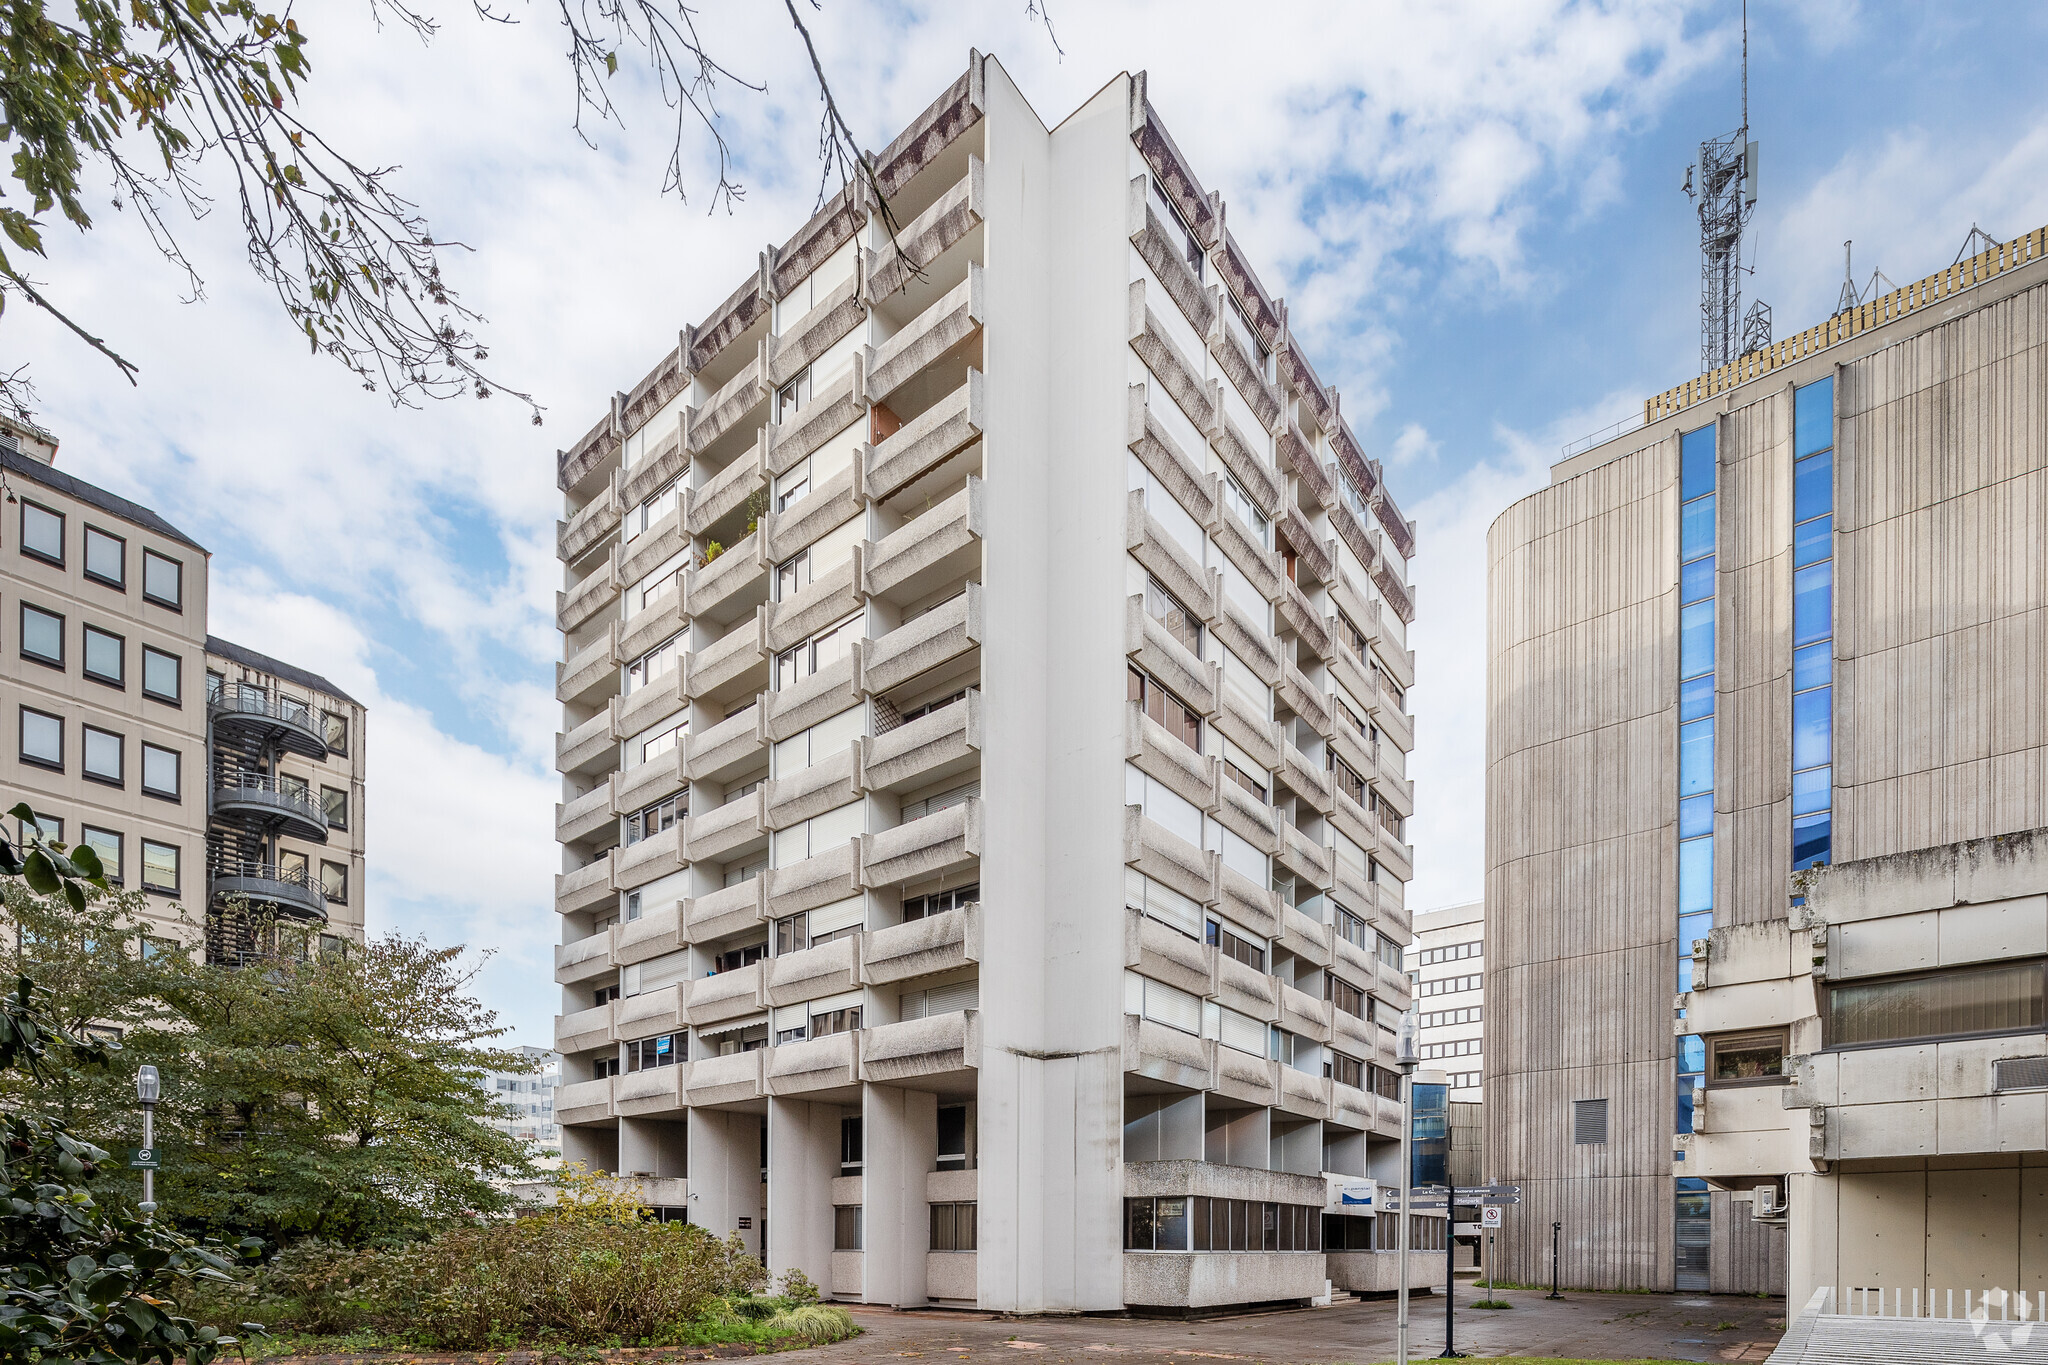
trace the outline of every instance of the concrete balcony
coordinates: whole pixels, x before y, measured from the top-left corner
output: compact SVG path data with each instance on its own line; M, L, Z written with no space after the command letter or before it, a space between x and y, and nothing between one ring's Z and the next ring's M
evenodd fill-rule
M683 949L688 941L683 932L682 905L675 901L643 906L640 919L622 921L614 927L613 959L621 966L647 961Z
M979 1010L952 1012L865 1029L861 1050L862 1078L870 1082L899 1084L916 1088L918 1082L929 1083L953 1078L978 1067L983 1039Z
M688 453L693 456L703 452L729 433L738 429L764 405L771 392L768 382L765 345L753 361L741 369L700 407L690 411L686 441Z
M684 527L683 509L679 506L672 509L652 525L623 544L619 559L619 572L622 582L629 586L636 585L662 564L683 553L690 545L690 538Z
M1169 329L1152 310L1145 279L1132 280L1128 292L1128 343L1158 382L1199 431L1209 432L1216 424L1218 399L1202 377L1203 364L1186 356L1173 339Z
M783 1044L768 1050L768 1092L781 1097L856 1086L860 1083L859 1031L849 1031L820 1038Z
M1374 688L1360 699L1368 701L1370 719L1379 726L1385 739L1405 753L1412 752L1414 747L1413 718L1382 688Z
M1376 956L1371 949L1358 946L1347 938L1333 934L1331 940L1332 952L1329 966L1340 975L1364 989L1377 981Z
M1279 898L1277 892L1257 884L1228 866L1222 866L1220 870L1217 902L1224 913L1258 934L1271 938L1279 932Z
M985 426L985 382L979 370L968 369L966 382L873 447L864 469L866 496L873 501L882 501L911 484L980 438Z
M612 717L608 708L599 711L567 733L556 735L556 769L563 774L578 774L604 766L615 766L619 744L612 731Z
M712 974L693 981L686 1008L689 1024L695 1028L702 1028L766 1011L765 968L761 961L735 970Z
M771 473L779 475L827 444L831 439L864 417L867 411L864 377L865 352L856 350L849 370L817 387L799 410L769 431L768 465Z
M1280 915L1280 929L1276 939L1279 944L1297 957L1316 967L1326 967L1332 962L1332 928L1297 908L1283 905Z
M559 1124L574 1125L596 1123L616 1117L612 1096L614 1077L565 1083L558 1087L555 1098L555 1119Z
M865 593L870 596L897 603L912 603L979 571L986 520L984 485L980 478L970 475L961 491L926 511L870 547L863 556Z
M1400 1286L1400 1257L1398 1251L1346 1251L1329 1253L1323 1258L1331 1287L1342 1292L1379 1297L1397 1292ZM1407 1259L1409 1289L1414 1290L1433 1289L1445 1284L1445 1251L1411 1251Z
M621 1074L613 1079L613 1107L616 1114L627 1117L670 1115L684 1108L686 1089L691 1068L687 1061ZM671 1181L645 1181L646 1184L683 1184L679 1178Z
M733 1104L759 1099L766 1093L764 1085L764 1064L771 1050L764 1048L753 1051L699 1059L690 1065L685 1091L688 1103L693 1106Z
M770 339L770 379L776 387L787 384L865 321L866 313L859 292L859 281L856 272L784 331Z
M559 843L569 844L584 842L614 828L616 817L612 807L610 785L607 780L567 803L556 804L556 836Z
M611 860L608 854L572 871L555 875L555 905L557 912L565 914L592 909L615 902L616 889L611 880Z
M970 156L968 173L935 202L897 231L894 243L867 254L865 274L869 302L879 304L903 288L982 221L986 197L984 165L978 157Z
M1280 865L1300 881L1321 890L1330 888L1332 877L1330 859L1326 850L1311 841L1293 824L1281 821L1280 830L1282 841L1278 857Z
M1278 699L1286 707L1304 720L1321 736L1328 736L1333 730L1333 717L1327 694L1298 670L1291 661L1283 661L1278 690Z
M962 699L865 741L859 786L866 791L905 790L929 785L946 777L971 771L979 765L982 728L982 695L973 689Z
M1361 1129L1373 1129L1377 1123L1378 1111L1373 1096L1368 1092L1328 1078L1323 1082L1324 1102L1329 1120L1347 1127ZM1340 1041L1337 1045L1341 1048L1345 1045Z
M615 974L616 968L612 955L613 931L608 929L570 943L558 944L554 951L555 967L554 978L558 984L572 985Z
M685 775L693 782L719 780L761 766L765 760L766 738L761 729L760 707L756 704L728 716L723 721L689 737L684 768Z
M1268 603L1280 596L1280 585L1284 580L1277 552L1267 550L1252 538L1251 532L1235 513L1222 507L1223 499L1218 495L1219 508L1208 527L1215 544Z
M687 904L686 918L688 939L693 942L711 942L766 925L764 878L755 877L692 899Z
M1214 803L1216 815L1226 827L1264 852L1274 855L1280 848L1282 822L1274 807L1247 791L1225 772L1217 761L1217 795Z
M856 740L843 749L819 759L786 777L772 780L764 786L763 822L771 829L783 830L845 805L857 798L860 741Z
M685 609L692 617L717 624L725 624L737 620L768 600L770 578L766 562L760 556L759 531L748 535L700 567L687 572Z
M764 875L767 882L767 912L770 918L779 918L856 896L861 890L858 838L849 841L786 866L771 869Z
M882 887L923 879L966 868L978 860L982 849L983 802L977 798L882 832L861 836L861 872L864 885Z
M685 1006L692 984L685 980L636 995L624 997L615 1002L614 1030L621 1041L658 1036L675 1032L685 1027L687 1017Z
M557 1050L566 1053L585 1051L608 1046L618 1041L614 1026L616 1001L555 1018L555 1037Z
M738 456L696 488L689 490L682 528L689 537L703 537L713 528L741 511L756 492L765 494L769 486L765 440Z
M1212 1088L1228 1097L1256 1105L1274 1106L1278 1103L1278 1079L1279 1063L1219 1044L1214 1050L1215 1068Z
M1125 758L1199 809L1213 812L1218 801L1217 786L1221 760L1199 753L1142 710L1139 702L1125 703Z
M1212 1042L1135 1015L1125 1015L1122 1048L1123 1071L1191 1090L1206 1090L1213 1082L1213 1055L1217 1050Z
M728 862L733 854L765 840L767 827L764 822L763 792L758 789L750 794L706 811L692 813L687 823L685 847L690 862Z
M558 558L565 563L573 563L619 530L623 506L617 482L606 483L602 492L565 521L557 521Z
M1223 686L1218 693L1218 707L1214 718L1217 729L1254 759L1258 765L1270 771L1279 765L1278 743L1275 724L1236 688Z
M924 310L921 314L874 350L866 379L866 396L870 402L882 402L904 384L979 330L986 315L981 267L970 262L967 278Z
M1218 591L1211 572L1146 509L1143 490L1132 490L1128 495L1126 513L1126 547L1130 554L1190 610L1212 619Z
M1405 1010L1411 998L1411 988L1406 973L1381 961L1377 966L1378 980L1376 994L1384 1001L1400 1010Z
M847 559L823 571L793 595L767 605L765 640L771 654L793 647L856 612L864 602L860 592L864 545L854 546Z
M1327 1118L1328 1110L1322 1077L1310 1075L1290 1066L1281 1065L1277 1067L1278 1088L1278 1107L1296 1116L1318 1119Z
M1382 746L1380 750L1376 786L1386 800L1403 819L1414 815L1414 784L1399 770L1403 766L1400 751L1392 746Z
M1371 1059L1379 1046L1378 1028L1370 1022L1333 1008L1331 1014L1330 1044L1336 1049L1361 1060ZM1349 979L1356 981L1359 977L1354 973ZM1364 978L1369 981L1374 978L1368 973Z
M684 784L680 751L672 750L667 753L613 774L611 781L614 809L620 815L630 814L680 791Z
M1334 646L1328 621L1293 580L1282 578L1281 595L1276 604L1279 614L1279 625L1282 630L1291 630L1311 648L1317 656L1327 662L1331 656Z
M622 659L636 660L656 646L686 630L689 622L685 609L684 574L679 570L666 588L620 623L618 648Z
M767 995L771 1006L784 1006L856 989L861 984L860 951L862 935L855 933L819 946L792 953L778 954L769 963Z
M570 589L556 592L556 620L558 629L565 634L573 633L581 629L601 612L607 611L616 604L624 586L620 578L617 550L597 568Z
M769 512L763 519L765 554L770 561L781 562L860 514L866 504L862 488L862 467L867 447L857 447L848 466L824 482L814 485L808 494L780 512Z
M1327 1043L1331 1038L1330 1003L1283 983L1279 992L1279 1022L1281 1027L1320 1043Z
M1330 808L1328 813L1331 826L1364 849L1372 850L1381 839L1377 822L1337 784L1333 783Z
M1125 861L1149 877L1204 904L1217 903L1218 856L1185 841L1143 815L1140 807L1125 807Z
M1127 910L1125 919L1124 964L1146 976L1198 996L1208 997L1215 993L1214 974L1215 952L1198 939L1178 931L1136 910Z
M929 917L865 932L859 957L865 984L889 984L950 971L981 960L981 911L976 904Z
M1217 368L1243 399L1264 431L1270 434L1280 435L1287 427L1285 398L1282 392L1264 378L1262 364L1239 343L1234 330L1225 324L1207 329L1208 349L1217 362ZM1316 468L1311 457L1310 466Z
M616 850L613 878L617 890L627 891L679 872L687 863L682 853L683 824L679 824Z
M1277 1022L1279 1015L1278 993L1282 983L1261 969L1252 967L1219 953L1215 959L1214 996L1222 1005L1265 1022Z
M931 669L950 662L979 647L982 637L982 589L980 583L968 582L962 594L878 638L863 642L863 681L870 692L884 693Z
M1281 763L1275 776L1318 813L1327 814L1331 808L1331 785L1328 770L1320 767L1289 740L1283 740L1280 746Z
M1236 600L1219 591L1213 628L1217 637L1242 659L1265 683L1278 686L1281 661L1276 641L1262 622L1253 620Z
M1220 666L1200 660L1189 647L1146 611L1144 596L1135 593L1126 600L1125 640L1127 654L1142 668L1202 716L1212 715L1216 707L1216 693L1220 683Z
M1184 451L1152 410L1146 385L1134 384L1127 388L1127 446L1199 523L1206 525L1214 513L1215 486L1205 471L1206 459L1197 460L1197 452Z
M1405 883L1414 879L1413 850L1380 824L1376 842L1368 846L1382 866L1392 873L1397 880Z
M686 686L692 700L705 700L729 706L740 698L754 696L769 687L769 657L765 640L766 614L765 603L752 618L733 625L726 633L694 652L689 659Z
M687 653L676 659L675 666L660 674L651 682L613 700L611 707L613 717L612 730L616 736L629 737L653 726L656 722L685 710L690 702L685 680L692 660Z
M618 690L621 663L615 652L618 635L618 623L613 623L601 636L581 647L567 659L556 664L556 697L564 705L586 703L599 695L609 696Z
M771 742L787 739L820 722L843 713L860 703L859 658L867 643L858 640L853 651L789 686L765 695L764 733Z
M1218 320L1218 307L1187 260L1184 249L1173 241L1147 200L1145 179L1135 177L1130 184L1131 242L1198 337L1207 335Z

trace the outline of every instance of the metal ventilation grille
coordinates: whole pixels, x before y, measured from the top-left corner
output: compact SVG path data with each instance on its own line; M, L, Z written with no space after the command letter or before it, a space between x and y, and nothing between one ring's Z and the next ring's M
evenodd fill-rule
M2016 1090L2048 1088L2048 1057L1998 1059L1994 1063L1994 1091L2001 1092Z
M1608 1099L1602 1099L1574 1100L1573 1105L1573 1140L1575 1145L1596 1145L1608 1143Z

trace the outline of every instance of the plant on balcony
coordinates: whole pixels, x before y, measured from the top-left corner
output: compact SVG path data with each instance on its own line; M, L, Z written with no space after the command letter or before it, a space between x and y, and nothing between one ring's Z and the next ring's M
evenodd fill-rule
M702 559L702 564L708 564L724 553L725 548L719 541L709 541Z

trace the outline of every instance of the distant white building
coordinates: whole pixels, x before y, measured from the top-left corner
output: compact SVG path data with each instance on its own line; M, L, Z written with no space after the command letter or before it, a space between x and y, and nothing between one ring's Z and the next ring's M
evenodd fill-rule
M511 1136L535 1145L546 1157L559 1159L561 1144L560 1129L555 1117L555 1094L560 1075L560 1056L550 1050L522 1045L512 1051L540 1065L539 1071L487 1073L483 1085L500 1099L506 1113L492 1125Z
M1418 913L1414 918L1414 942L1406 949L1404 966L1412 984L1414 1007L1419 1017L1419 1054L1425 1064L1446 1073L1453 1103L1481 1101L1484 974L1484 903L1474 903Z

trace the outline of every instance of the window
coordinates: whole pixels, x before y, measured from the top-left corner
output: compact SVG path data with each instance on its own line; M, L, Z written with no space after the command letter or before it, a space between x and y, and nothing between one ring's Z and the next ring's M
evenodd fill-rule
M117 687L125 687L125 638L89 624L83 628L84 661L83 670L87 678Z
M626 1042L626 1071L635 1072L673 1065L681 1060L683 1049L683 1036L672 1034Z
M1155 580L1148 579L1144 599L1146 613L1162 624L1170 635L1188 649L1190 653L1200 658L1201 621Z
M1465 943L1425 950L1421 955L1419 965L1431 965L1443 962L1467 959L1481 956L1483 952L1483 941L1473 941Z
M1397 1072L1378 1066L1369 1066L1368 1071L1368 1087L1372 1092L1380 1097L1396 1101L1400 1101L1400 1076Z
M117 786L124 785L123 759L124 744L122 735L85 724L82 728L83 750L83 775L90 780Z
M965 1105L940 1105L937 1110L937 1170L963 1170L969 1168L967 1139L967 1109Z
M616 1056L595 1058L593 1062L593 1079L600 1080L617 1076L620 1072L620 1059Z
M1207 922L1206 942L1219 948L1220 953L1258 971L1265 971L1266 951L1264 947L1234 933L1213 919Z
M1573 1100L1572 1120L1573 1124L1573 1144L1578 1145L1602 1145L1608 1141L1608 1099Z
M182 562L145 548L143 552L143 594L148 601L176 610L182 610Z
M1424 1044L1421 1049L1421 1056L1425 1059L1436 1059L1452 1057L1481 1055L1482 1044L1480 1039L1467 1039L1444 1043Z
M121 856L122 852L122 836L120 832L85 824L81 831L81 842L94 850L100 861L107 880L113 884L120 884L122 880Z
M1255 770L1249 770L1227 757L1223 761L1223 770L1225 776L1261 804L1271 804L1267 789L1262 774L1254 775ZM1235 746L1229 746L1233 751Z
M1366 784L1362 778L1346 763L1335 755L1334 750L1330 755L1330 767L1337 789L1361 807L1366 807L1368 799Z
M181 951L181 946L176 940L142 934L139 939L139 953L142 961L149 963L168 959Z
M142 745L142 788L145 793L172 800L181 800L181 755L178 751L151 744L145 741Z
M302 886L310 885L308 856L302 851L280 850L277 855L277 872L279 880Z
M20 710L20 757L23 762L62 771L64 763L64 725L60 717L24 706Z
M1201 724L1199 716L1182 701L1134 666L1128 669L1127 700L1136 704L1149 716L1168 730L1170 734L1198 752L1201 748Z
M1319 1252L1323 1250L1323 1220L1320 1206L1206 1197L1170 1196L1125 1199L1125 1249L1140 1251L1266 1251Z
M1336 1009L1360 1019L1368 1018L1365 994L1357 987L1333 975L1326 975L1326 997Z
M1324 1075L1348 1086L1363 1089L1365 1084L1364 1062L1335 1051L1329 1053L1324 1065Z
M856 1005L821 1011L812 1015L809 1022L809 1037L815 1039L841 1033L858 1031L861 1027L862 1007Z
M336 754L346 754L348 750L348 717L334 712L323 712L323 736L325 744L329 751Z
M1707 1038L1707 1081L1710 1086L1782 1082L1787 1036L1783 1029L1760 1032Z
M687 794L679 794L648 806L625 817L625 840L627 844L634 844L671 828L688 813Z
M1378 937L1378 958L1381 963L1397 971L1402 970L1404 950L1401 945L1382 933Z
M1140 912L1192 938L1202 938L1204 933L1204 918L1201 903L1129 867L1125 869L1126 907Z
M175 705L182 703L181 662L179 656L146 645L141 648L142 668L142 690L145 696Z
M1924 1039L2039 1030L2044 1026L2044 964L2037 960L2018 963L2003 962L1951 969L1877 981L1829 986L1824 1038L1829 1049Z
M862 1251L863 1211L861 1206L834 1206L834 1251Z
M778 690L785 689L846 656L861 633L862 618L857 614L812 639L783 652L777 656L775 685Z
M85 577L117 589L125 589L125 539L87 524L84 530Z
M661 644L628 666L626 690L629 694L642 688L659 678L674 671L680 656L679 637Z
M614 981L613 983L598 986L593 989L593 1008L601 1007L619 999L621 995L621 987Z
M778 564L775 572L774 589L776 601L787 601L812 582L809 551L805 549Z
M64 514L42 505L23 500L21 504L21 553L61 566L64 562Z
M181 851L179 847L142 838L140 842L142 865L142 884L145 890L173 896L180 894L180 873Z
M810 946L807 914L799 914L774 921L774 955L779 956L805 950Z
M1419 995L1428 996L1469 991L1477 991L1483 989L1483 974L1471 974L1420 982L1415 993Z
M322 785L321 792L322 809L330 829L335 830L348 830L349 802L347 790Z
M1333 902L1334 918L1337 936L1370 953L1375 949L1374 932L1365 920Z
M321 864L321 889L324 897L328 902L347 903L348 868L344 864L323 860Z
M978 903L979 895L978 883L927 895L904 898L902 919L906 922L921 919Z
M978 1206L976 1202L934 1203L930 1207L931 1222L930 1251L974 1251L978 1249Z
M688 721L684 722L646 738L641 744L640 763L648 763L676 750L688 734Z
M1223 503L1245 526L1255 544L1262 550L1270 547L1269 523L1261 509L1229 473L1224 473L1222 477Z
M64 616L24 603L20 607L21 630L20 651L23 658L60 668L64 667Z
M1424 1013L1419 1016L1420 1027L1427 1028L1482 1022L1482 1011L1480 1006L1468 1007Z
M841 1138L840 1171L841 1176L861 1174L864 1168L863 1155L863 1119L858 1115L848 1115L841 1118Z

